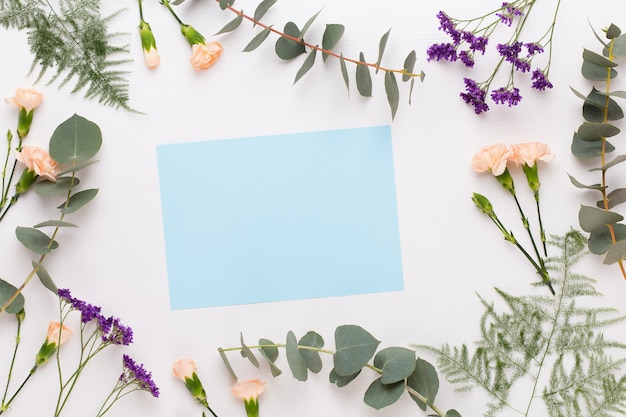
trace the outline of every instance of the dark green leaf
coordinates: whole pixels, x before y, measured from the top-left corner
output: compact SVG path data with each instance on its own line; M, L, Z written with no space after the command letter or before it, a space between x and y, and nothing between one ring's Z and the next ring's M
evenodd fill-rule
M363 368L373 356L380 342L364 329L355 325L344 325L338 327L335 332L335 339L336 351L333 357L335 372L341 376L349 376L355 374Z
M305 53L305 46L300 42L280 36L275 45L275 52L282 60L290 60L304 53ZM296 24L292 22L287 22L283 32L287 35L293 38L300 39L301 34Z
M100 128L94 123L81 116L75 114L68 119L60 124L55 130L50 140L49 151L52 158L60 164L78 164L91 158L99 151L102 143L102 136Z
M461 417L461 414L457 411L453 409L451 409L446 412L445 417Z
M579 158L588 158L597 157L601 155L603 150L602 141L583 141L579 138L578 133L574 132L571 148L572 153ZM610 153L615 150L614 146L607 141L605 141L604 153Z
M388 347L377 353L374 358L374 366L382 370L381 381L384 384L391 384L405 379L411 375L415 368L416 364L415 351L401 347Z
M608 208L610 209L622 203L626 202L626 188L620 188L614 190L607 195L608 203ZM601 199L596 205L600 208L604 208L604 203Z
M404 73L402 77L402 81L405 82L409 80L415 78L408 74L413 74L415 64L416 60L416 53L413 49L405 59L404 64Z
M336 46L343 35L345 30L344 26L340 24L327 24L322 39L322 49L326 51L332 51L335 46ZM322 55L324 62L329 55L324 51Z
M379 47L378 56L376 64L376 73L378 73L386 47L391 29L389 29L381 38L379 42Z
M303 40L305 34L308 30L317 17L321 11L322 10L320 10L307 21L304 26L299 36L299 40Z
M607 40L608 39L613 39L618 37L621 33L621 31L619 27L613 24L612 24L607 28L606 33Z
M614 56L618 58L622 58L626 57L626 35L624 34L621 35L614 39L613 51L612 51Z
M617 67L617 63L608 59L601 55L589 50L585 49L583 51L583 61L605 68L605 75L609 68Z
M337 385L337 387L343 387L347 385L359 375L361 371L358 372L352 375L346 376L342 376L338 375L334 369L330 371L329 380L332 383Z
M268 339L259 339L259 346L265 346L259 349L263 357L265 357L268 361L272 375L275 377L282 374L282 370L275 365L275 362L278 357L279 353L278 348L276 347L274 342Z
M88 189L76 193L71 196L67 202L57 207L57 208L61 209L62 214L68 214L74 212L78 210L95 198L98 192L98 189Z
M588 246L591 253L598 255L606 253L613 245L612 236L610 230L607 226L601 226L601 227L592 231L589 237ZM617 242L618 241L626 239L626 225L619 223L614 223L613 228Z
M587 122L603 123L605 120L605 115L607 120L618 120L624 118L624 113L616 101L609 97L601 93L594 87L587 97L585 99L583 106L583 116Z
M243 9L241 12L242 14L237 15L236 17L220 29L215 35L217 35L230 32L238 28L242 22L243 20Z
M46 288L56 295L58 293L58 289L54 282L45 268L39 263L32 261L32 265L40 281L44 286Z
M63 175L69 173L77 172L89 166L98 162L100 161L96 160L92 160L90 161L85 161L83 162L70 167L60 172L58 175Z
M597 123L585 122L578 128L578 135L581 140L586 141L598 141L604 138L611 137L617 135L620 131L620 129L613 125L602 123Z
M322 361L318 351L305 349L300 348L299 352L303 359L308 369L317 374L322 368ZM320 349L324 346L324 340L317 332L309 331L298 341L298 345Z
M33 227L37 228L48 227L77 227L76 225L71 223L57 220L50 220L39 223Z
M340 60L340 67L343 79L349 94L349 78L345 60L342 53Z
M407 378L407 385L427 399L427 403L425 403L411 394L411 398L418 404L422 410L426 411L427 407L433 405L439 386L439 381L437 373L434 367L428 362L419 358L416 361L415 369L411 375Z
M257 368L259 368L260 364L258 360L250 348L245 344L242 333L240 333L240 342L242 350L241 351L241 355L246 358Z
M41 255L49 253L58 247L58 243L50 238L50 237L38 229L23 227L16 227L16 233L17 239L27 248L37 254Z
M385 74L385 89L387 97L388 103L389 103L392 115L392 119L394 119L398 108L399 100L399 92L397 83L394 72L388 71Z
M361 51L359 59L361 63L357 64L356 69L356 80L357 88L360 94L365 97L371 97L372 93L372 81L369 69L369 67L363 63L365 63L365 58L363 53Z
M263 0L257 7L255 10L253 17L255 21L255 24L261 20L269 9L275 4L277 0Z
M579 211L579 222L582 229L587 232L591 232L603 226L616 223L623 220L623 216L617 213L603 210L595 207L587 206L582 205Z
M262 44L265 39L267 38L271 31L271 26L269 26L265 28L254 37L246 46L243 50L243 52L248 52L252 51Z
M218 348L218 351L229 373L232 377L233 379L237 380L238 378L233 369L228 359L226 354L223 350L222 348Z
M74 178L68 177L59 177L56 182L46 181L42 181L38 182L34 185L34 189L37 194L44 197L47 197L68 193L72 188L80 183L79 179L75 177Z
M311 69L314 64L316 56L317 50L318 49L312 49L304 61L302 66L301 67L298 71L294 80L294 84L298 82L299 79Z
M304 360L299 351L297 341L295 334L290 330L287 335L286 342L286 348L285 352L289 366L294 377L295 378L300 381L306 381L308 376L307 366Z
M5 281L0 278L0 306L5 304L18 291L16 287ZM10 314L16 314L20 312L24 307L24 298L22 294L19 294L11 303L6 309L5 311Z
M226 9L228 6L232 6L233 5L235 0L219 0L219 5L222 10Z
M594 64L588 61L584 61L582 67L581 71L584 78L591 81L605 81L609 75L611 80L612 79L617 76L617 72L611 68L610 70L610 74L608 69L604 67Z
M601 184L586 185L582 183L577 180L572 176L568 174L568 176L572 184L578 188L585 189L597 190L601 190L602 188Z
M366 391L364 397L364 403L375 409L379 410L396 402L400 397L404 391L404 381L397 382L392 384L383 384L380 377L372 382Z
M610 265L618 262L623 260L626 255L626 240L622 240L617 242L611 247L608 252L603 261L604 264Z

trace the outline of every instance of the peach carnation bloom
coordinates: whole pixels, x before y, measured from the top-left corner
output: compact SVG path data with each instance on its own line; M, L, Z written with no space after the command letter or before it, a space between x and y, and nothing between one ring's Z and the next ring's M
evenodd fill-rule
M41 92L31 89L17 88L15 97L10 98L6 98L5 101L6 103L14 105L21 109L23 108L27 113L39 106L43 98L43 94Z
M62 345L68 340L72 333L71 329L64 325L62 327L59 322L53 321L49 323L49 325L46 339L48 344Z
M189 379L193 379L193 374L197 371L197 366L194 360L190 358L181 358L174 362L172 370L173 375L184 382L186 378Z
M518 166L522 164L525 164L531 167L539 160L545 162L551 161L556 156L551 153L547 144L539 142L528 142L512 145L512 155L508 158Z
M203 44L196 44L192 45L192 56L190 60L192 66L195 71L205 70L211 67L220 57L223 51L223 46L218 42L214 41Z
M157 49L156 48L152 48L148 51L144 50L144 59L146 64L148 68L153 69L157 67L160 63L160 55Z
M37 175L54 182L59 171L58 165L46 150L37 146L24 146L20 152L16 153L16 159L26 165L29 170L34 171Z
M266 384L266 382L258 379L242 381L236 384L231 388L231 392L233 396L244 401L257 399L260 394L264 392Z
M503 174L506 168L507 162L513 152L510 147L502 143L498 144L486 146L480 149L473 157L472 162L473 169L478 172L482 172L491 171L495 177Z

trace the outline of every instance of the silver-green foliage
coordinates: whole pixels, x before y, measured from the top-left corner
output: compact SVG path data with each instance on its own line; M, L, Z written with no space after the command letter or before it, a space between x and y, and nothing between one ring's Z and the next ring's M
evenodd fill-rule
M495 289L507 309L503 312L493 304L478 296L485 310L480 322L481 337L473 350L465 344L459 347L444 344L441 348L418 346L437 353L440 372L451 382L458 385L457 391L468 391L478 386L490 396L485 417L495 416L505 408L516 410L520 415L529 416L534 400L540 396L550 417L613 416L626 413L626 377L620 374L626 358L613 359L609 353L622 353L626 345L605 339L601 330L625 319L616 310L604 307L591 307L586 299L584 307L579 302L584 298L601 296L593 287L594 280L573 272L572 267L584 254L586 239L579 231L571 231L562 237L553 237L553 244L561 250L561 257L549 258L549 267L561 275L553 280L557 291L556 297L535 295L517 296ZM531 392L530 397L525 404L518 404L512 398L514 392Z
M33 58L31 70L37 72L37 82L46 76L48 84L60 79L62 86L70 82L74 83L73 93L83 90L85 97L98 99L101 103L117 108L131 110L128 104L128 82L125 77L127 72L119 70L120 66L130 60L120 58L129 51L127 45L116 45L112 42L122 34L108 32L108 26L118 13L103 18L100 13L100 0L59 0L55 6L48 0L0 0L0 25L6 28L11 28L27 31L28 41Z

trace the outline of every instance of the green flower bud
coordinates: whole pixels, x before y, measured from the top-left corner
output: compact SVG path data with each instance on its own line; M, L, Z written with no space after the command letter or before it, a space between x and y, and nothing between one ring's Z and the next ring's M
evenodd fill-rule
M35 182L38 176L36 172L29 169L25 168L19 180L16 185L16 191L18 195L24 194Z
M473 195L472 200L479 209L484 213L490 216L494 215L493 211L493 207L489 200L486 197L482 195L477 193L473 193Z

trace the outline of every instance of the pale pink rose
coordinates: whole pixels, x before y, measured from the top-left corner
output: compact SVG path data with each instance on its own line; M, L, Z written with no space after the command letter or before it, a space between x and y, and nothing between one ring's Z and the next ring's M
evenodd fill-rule
M260 394L264 392L266 384L266 382L258 379L242 381L236 383L231 389L231 393L237 398L246 401L257 399Z
M144 58L145 62L148 67L148 68L153 69L157 67L159 65L160 61L160 55L157 49L156 48L152 48L148 51L144 50Z
M192 56L190 60L192 66L195 71L205 70L211 67L220 57L223 51L223 46L218 42L213 41L205 44L194 44L192 47Z
M184 382L186 378L192 379L193 374L197 371L197 366L194 360L190 358L181 358L174 362L172 370L173 375L178 378Z
M56 176L59 172L58 164L52 158L47 151L40 147L36 146L24 146L20 152L16 153L16 159L26 165L29 170L33 171L38 175L50 181L56 181Z
M507 162L512 152L511 148L504 144L500 143L498 144L486 146L480 149L475 155L472 160L473 169L478 172L482 172L491 171L495 177L501 175L505 172Z
M17 88L15 97L10 98L6 98L5 101L6 103L16 105L19 109L23 108L27 113L39 106L43 98L43 94L40 92L33 89L29 89Z
M62 327L59 322L53 321L49 323L47 335L47 343L50 344L54 343L60 345L64 344L69 338L72 332L71 329L64 325Z
M525 164L532 167L538 160L545 162L551 161L556 156L551 153L547 144L539 142L528 142L526 143L521 143L512 145L512 155L508 158L518 166L522 164Z

